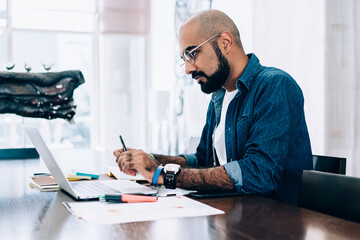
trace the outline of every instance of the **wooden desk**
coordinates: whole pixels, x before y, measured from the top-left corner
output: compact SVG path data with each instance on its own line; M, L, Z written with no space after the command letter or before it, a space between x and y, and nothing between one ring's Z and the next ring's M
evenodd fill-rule
M217 216L171 219L148 222L108 225L92 225L70 214L62 205L62 201L73 201L69 196L62 192L40 192L29 187L29 178L33 173L45 169L41 160L0 160L0 239L113 239L233 239L359 239L360 233L360 224L344 220L286 204L259 196L244 196L228 198L202 200L202 202L224 211L226 214ZM85 156L77 161L95 161L94 166L103 164L104 160L96 154L90 156ZM109 161L113 161L112 157Z

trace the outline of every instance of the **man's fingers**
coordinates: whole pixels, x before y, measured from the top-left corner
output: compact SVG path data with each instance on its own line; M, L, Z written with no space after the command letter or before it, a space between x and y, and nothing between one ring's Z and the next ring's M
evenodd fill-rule
M136 170L135 168L134 170L134 163L130 162L125 162L125 164L123 166L123 172L130 175L135 176L137 171Z
M124 153L124 149L122 148L120 149L118 149L113 152L113 156L114 155L118 157L123 151Z
M114 151L113 150L113 155L117 157L118 157L122 154L121 153L125 152L124 149L125 148L122 148L118 149ZM132 148L127 148L128 152L131 151L137 150Z
M126 174L130 175L135 176L137 172L135 170L129 169L125 171L122 171Z
M143 150L139 150L128 148L128 151L124 152L121 152L121 148L117 153L115 150L114 154L119 154L119 155L116 161L117 161L120 170L127 174L134 176L140 171L141 172L145 169L150 169L149 164L154 163L150 160L152 160L147 153L146 154Z
M136 176L137 172L134 170L129 170L129 173L127 174L134 176Z

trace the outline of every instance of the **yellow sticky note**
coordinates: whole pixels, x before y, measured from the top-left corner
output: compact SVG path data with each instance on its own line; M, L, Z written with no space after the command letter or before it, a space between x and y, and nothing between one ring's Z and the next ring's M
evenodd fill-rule
M91 177L89 176L81 176L73 174L67 174L67 179L71 181L72 180L91 180Z

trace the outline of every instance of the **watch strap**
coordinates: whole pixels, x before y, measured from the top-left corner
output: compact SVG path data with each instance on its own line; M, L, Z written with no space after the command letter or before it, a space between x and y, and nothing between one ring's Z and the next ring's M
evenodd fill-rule
M156 187L157 187L157 185L158 179L164 167L161 165L159 165L155 171L155 172L152 179L152 185Z
M165 172L164 170L164 183L165 187L171 189L175 189L176 187L176 183L177 177L180 173L181 172L181 168L180 167L176 174L175 173L174 171L169 171Z

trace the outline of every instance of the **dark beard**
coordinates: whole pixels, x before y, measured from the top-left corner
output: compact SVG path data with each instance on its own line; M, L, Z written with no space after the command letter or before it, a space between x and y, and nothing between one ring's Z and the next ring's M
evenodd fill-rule
M221 52L220 48L218 46L216 41L212 45L215 52L217 56L218 62L219 62L217 70L210 76L208 76L203 72L201 71L192 73L192 77L193 79L198 76L202 76L206 78L208 80L205 82L199 81L200 86L201 84L201 89L204 93L208 94L218 90L219 89L223 86L229 75L230 69L229 64L226 58Z

